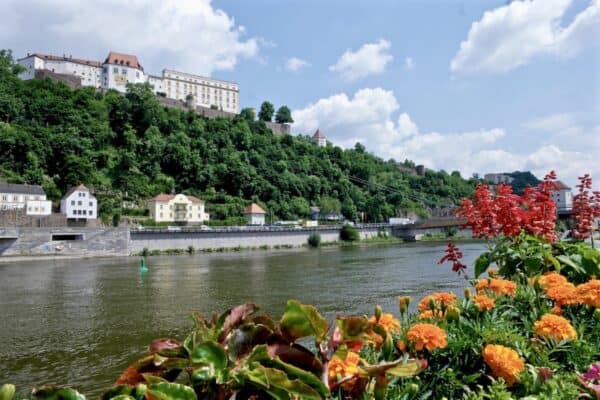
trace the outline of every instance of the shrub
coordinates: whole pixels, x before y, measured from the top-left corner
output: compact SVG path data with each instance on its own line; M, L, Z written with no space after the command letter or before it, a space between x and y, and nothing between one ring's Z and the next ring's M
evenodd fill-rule
M190 246L192 245L188 246L187 251L189 254L193 254L195 253L195 249L194 246Z
M350 225L344 225L341 230L340 233L340 238L342 241L351 242L358 241L360 240L360 236L358 230L354 227Z
M142 256L144 257L148 257L150 254L150 252L148 248L143 248L142 252L141 253Z
M308 245L311 247L316 248L320 246L321 242L321 237L319 233L317 232L315 232L310 234L307 240Z

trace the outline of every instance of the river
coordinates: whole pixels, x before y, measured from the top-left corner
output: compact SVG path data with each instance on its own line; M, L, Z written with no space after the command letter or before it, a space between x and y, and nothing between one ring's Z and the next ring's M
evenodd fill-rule
M168 336L183 339L192 326L189 316L192 311L208 314L248 301L256 302L264 311L280 316L287 299L294 298L317 306L320 311L331 319L336 313L372 313L374 304L381 304L385 311L397 313L397 295L409 295L417 299L432 291L451 290L461 294L466 281L452 272L449 264L436 265L446 246L442 244L420 243L416 244L332 247L315 250L301 249L156 257L147 259L149 273L139 274L139 258L126 258L20 262L0 265L0 384L10 382L23 389L42 384L69 384L94 397L109 386L129 363L139 357L153 338ZM461 244L468 266L485 249L482 243Z

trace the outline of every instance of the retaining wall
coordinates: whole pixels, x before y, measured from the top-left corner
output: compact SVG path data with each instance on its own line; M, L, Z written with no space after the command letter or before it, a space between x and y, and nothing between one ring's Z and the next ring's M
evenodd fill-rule
M275 231L242 231L220 232L203 231L193 232L131 232L129 249L131 253L139 253L145 248L152 250L187 249L191 246L198 250L224 248L273 246L301 246L307 243L308 238L312 233L317 232L321 235L321 242L333 242L339 240L339 227L333 228L322 228L315 230L304 229ZM375 228L359 229L361 239L377 236L379 230Z
M129 228L107 228L103 229L93 228L0 228L0 255L4 256L55 255L88 256L92 257L101 256L118 256L129 255ZM66 235L75 237L79 240L56 240L56 235Z

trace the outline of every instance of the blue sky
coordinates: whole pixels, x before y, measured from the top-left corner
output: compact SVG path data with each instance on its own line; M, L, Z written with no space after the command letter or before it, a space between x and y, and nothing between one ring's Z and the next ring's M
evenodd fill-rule
M376 155L399 160L410 159L436 169L459 170L464 174L530 169L539 176L554 168L567 183L574 184L577 175L587 171L600 180L600 27L600 0L475 1L443 0L398 1L236 0L101 0L97 1L59 0L5 0L0 9L10 22L0 29L1 47L13 48L16 56L35 51L101 59L110 50L136 53L147 71L156 73L165 67L206 74L240 83L241 106L258 107L263 100L291 107L295 119L294 132L308 134L319 126L334 144L349 148L358 140ZM23 33L24 26L37 26Z

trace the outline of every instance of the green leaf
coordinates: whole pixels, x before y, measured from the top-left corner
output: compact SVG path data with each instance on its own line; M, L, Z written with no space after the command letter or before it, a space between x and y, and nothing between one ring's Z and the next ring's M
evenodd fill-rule
M368 330L371 325L368 318L359 316L351 316L347 317L337 317L336 324L340 331L343 340L354 340L362 338L363 334Z
M73 389L54 386L45 386L40 388L32 390L32 392L34 399L45 400L85 400L85 396Z
M230 360L235 361L236 359L244 356L250 352L254 346L261 344L266 343L269 337L274 332L269 328L262 325L256 325L251 323L249 324L245 324L231 332L227 345L228 353Z
M4 384L0 389L0 400L12 400L14 396L16 390L14 385L10 384Z
M371 376L378 376L388 374L399 377L405 377L417 375L422 369L418 361L413 359L405 361L404 359L400 359L390 362L385 362L374 365L362 366L361 369L364 373L364 375Z
M490 259L489 254L490 253L487 252L483 253L476 259L475 264L475 269L474 271L476 279L478 277L487 270L491 262Z
M573 260L573 257L571 257L564 255L560 255L556 257L560 262L570 267L578 273L585 273L585 270Z
M318 376L303 369L282 361L280 358L277 357L263 364L269 367L274 367L284 371L291 379L297 379L310 386L325 398L330 395L329 390Z
M136 400L135 398L129 395L123 394L112 397L111 396L111 400Z
M248 372L247 377L250 381L258 386L263 388L268 391L272 389L280 389L275 391L280 394L282 390L289 395L288 398L298 396L306 400L319 400L323 398L316 390L298 379L290 379L286 373L278 369L264 367L259 364L255 364L254 368Z
M173 383L158 383L156 384L148 385L148 389L146 393L147 400L197 400L197 396L192 388L181 384Z
M304 305L295 300L289 300L285 311L281 319L280 324L281 332L286 338L292 342L304 337L313 336L318 344L325 340L328 329L328 323L318 312L314 306L308 305Z
M227 356L225 350L222 345L213 341L207 341L194 348L190 356L192 363L197 364L208 364L213 366L217 370L223 370L227 365Z

